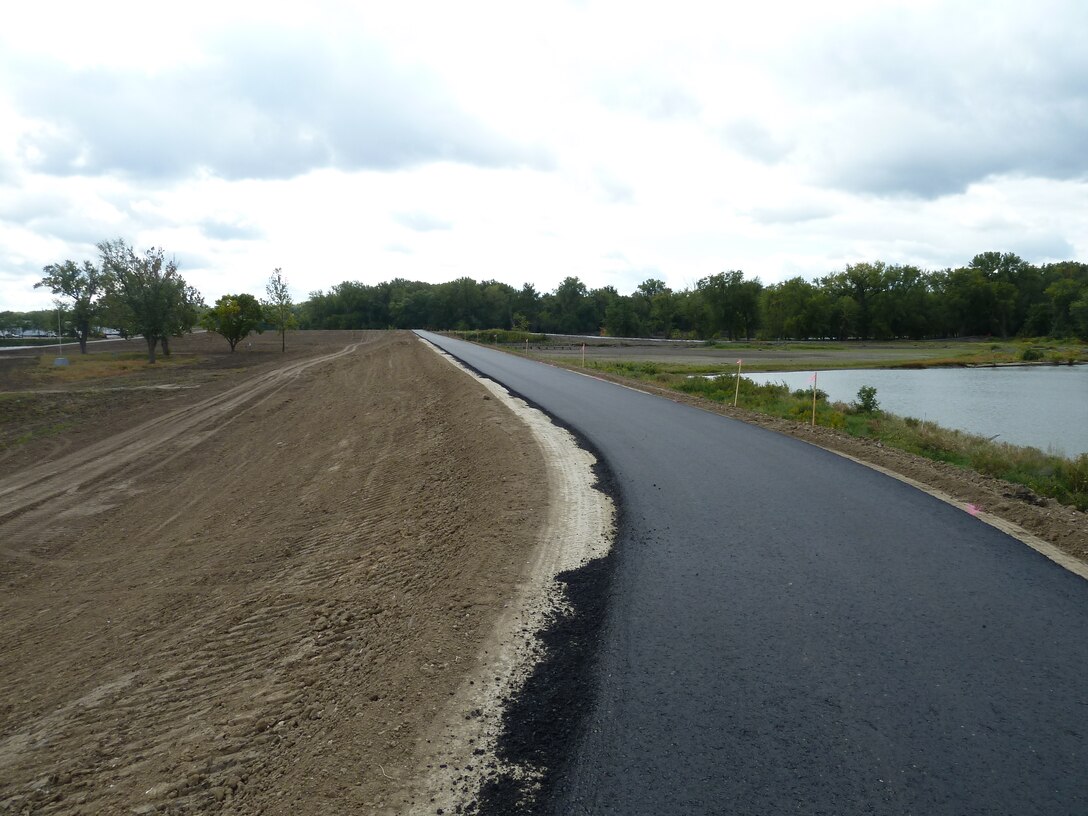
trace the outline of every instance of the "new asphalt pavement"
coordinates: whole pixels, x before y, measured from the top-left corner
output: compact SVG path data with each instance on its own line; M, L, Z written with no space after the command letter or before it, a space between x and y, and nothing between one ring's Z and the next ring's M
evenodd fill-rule
M424 332L424 337L575 429L604 458L623 515L594 673L596 697L541 810L561 814L1079 814L1088 814L1088 584L1014 539L910 486L801 441L579 374Z

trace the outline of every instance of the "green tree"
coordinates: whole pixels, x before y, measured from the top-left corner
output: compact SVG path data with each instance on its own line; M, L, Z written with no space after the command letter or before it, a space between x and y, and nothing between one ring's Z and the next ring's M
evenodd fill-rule
M870 327L872 336L881 339L909 337L913 339L924 337L928 330L929 300L928 281L926 275L918 267L897 265L887 266L879 265L879 283L871 298Z
M281 352L285 352L285 340L286 330L297 327L297 322L293 309L293 303L286 281L283 277L281 268L276 268L266 286L267 299L263 302L265 318L281 335Z
M169 342L170 337L179 337L189 332L199 322L200 316L206 307L202 297L195 288L186 284L180 287L179 294L173 305L168 318L166 330L159 340L164 356L170 356L171 352Z
M1013 253L984 252L974 256L968 267L977 270L994 285L994 296L992 320L999 334L1004 337L1020 332L1033 305L1046 301L1045 293L1046 283L1040 270Z
M986 335L995 334L1006 335L1009 330L1009 318L1015 306L1016 294L1015 287L1011 284L987 277L983 269L975 267L953 269L943 274L939 283L941 296L947 310L951 333L959 335Z
M88 337L100 314L100 302L105 290L105 280L101 271L91 262L85 261L81 267L69 259L62 263L49 265L43 268L44 276L41 281L35 284L35 288L48 287L52 293L71 300L69 317L78 339L81 353L86 354Z
M632 304L642 324L643 332L652 336L669 337L673 329L677 307L676 299L673 292L662 280L650 278L639 284L636 290L631 297Z
M611 337L638 337L641 333L641 322L630 297L616 297L607 304L604 323L606 332Z
M568 276L558 286L551 301L554 309L552 313L552 325L549 330L565 334L575 334L596 333L599 329L600 323L597 317L597 301L591 297L584 283L577 277ZM607 296L603 298L606 309Z
M697 281L697 291L703 304L706 336L727 334L731 341L741 337L750 338L759 326L762 285L758 278L750 281L745 281L743 272L739 270L730 270Z
M482 314L485 327L492 327L506 329L512 328L514 299L518 291L510 285L494 280L490 280L479 283L482 299Z
M106 307L112 319L129 334L141 334L147 345L149 363L156 363L156 347L164 337L190 330L196 322L200 296L178 273L176 261L166 259L162 248L151 248L140 256L121 239L97 244L102 258L102 270L106 280Z
M734 314L734 291L743 279L743 274L739 269L715 274L699 280L696 285L702 308L700 309L702 320L700 333L707 337L719 336L724 333L728 333L731 340Z
M614 286L606 285L589 291L587 300L583 307L583 312L580 321L579 333L598 334L606 330L607 314L616 302L623 299ZM628 333L622 336L636 336L641 333L640 324L633 312L627 328Z
M862 339L869 339L872 335L872 305L878 294L883 291L885 284L885 264L878 261L874 263L860 263L847 266L843 272L830 275L822 279L820 283L835 299L839 307L839 335L843 340L853 336Z
M777 339L806 339L824 334L825 330L815 311L814 303L819 292L816 285L799 276L777 284L773 284L763 289L760 300L763 336Z
M857 393L857 399L855 403L856 409L863 413L872 414L879 411L879 403L877 399L877 390L874 386L863 385Z
M763 286L758 277L752 280L745 280L737 287L735 305L735 327L734 332L737 337L743 334L744 338L750 340L760 325L760 312L759 305Z
M527 325L524 327L528 330L535 331L540 330L541 295L537 291L534 285L526 282L514 295L512 299L512 308L515 313L523 316Z
M262 333L265 311L254 296L247 293L233 295L228 294L219 298L213 307L204 313L200 322L207 329L223 336L227 341L233 354L238 343L252 332Z
M1069 311L1070 326L1073 334L1081 339L1088 340L1088 290L1086 293L1076 301L1070 304Z
M1047 304L1036 304L1037 306L1044 305L1051 322L1047 329L1048 334L1058 337L1077 334L1070 312L1071 305L1088 295L1088 273L1081 279L1071 275L1058 278L1046 288L1045 293L1048 300ZM1035 335L1043 332L1035 331Z

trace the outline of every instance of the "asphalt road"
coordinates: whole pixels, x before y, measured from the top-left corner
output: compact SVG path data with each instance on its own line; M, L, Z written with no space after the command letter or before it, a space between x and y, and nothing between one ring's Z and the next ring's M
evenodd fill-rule
M435 335L425 337L583 433L611 468L624 515L599 661L597 702L547 809L563 814L1088 814L1088 583L978 520L909 486L803 442L592 378Z

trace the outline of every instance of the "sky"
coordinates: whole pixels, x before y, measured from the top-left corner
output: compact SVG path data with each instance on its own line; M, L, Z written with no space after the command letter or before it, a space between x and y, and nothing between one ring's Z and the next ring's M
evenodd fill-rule
M627 294L648 277L682 289L715 272L737 269L768 284L800 275L812 279L862 261L915 264L931 270L964 264L981 251L1011 251L1034 263L1088 259L1088 5L1079 0L854 2L544 2L248 3L38 2L8 8L0 32L0 310L49 308L53 295L33 286L51 262L97 260L96 243L121 237L139 251L161 246L209 303L227 292L261 295L274 268L281 268L296 302L344 281L491 279L551 292L567 275Z

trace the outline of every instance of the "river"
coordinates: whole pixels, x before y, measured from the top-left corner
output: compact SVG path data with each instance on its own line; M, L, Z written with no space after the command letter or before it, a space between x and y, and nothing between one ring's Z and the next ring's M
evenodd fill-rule
M1088 366L1032 366L1028 367L903 369L860 369L819 371L818 388L828 394L831 401L854 402L861 386L875 386L881 409L894 414L912 417L1017 445L1027 445L1071 457L1088 452ZM785 383L791 390L811 388L812 371L743 374L757 383Z

